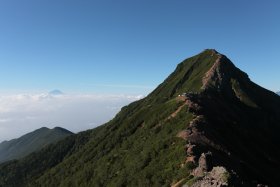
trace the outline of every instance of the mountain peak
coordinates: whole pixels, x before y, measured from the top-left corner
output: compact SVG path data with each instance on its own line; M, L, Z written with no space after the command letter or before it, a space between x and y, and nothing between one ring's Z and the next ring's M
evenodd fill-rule
M53 90L48 93L51 95L63 95L63 92L57 89Z
M22 158L27 155L33 152L41 150L43 147L49 144L54 143L64 138L73 134L73 133L65 129L60 127L56 127L52 129L50 129L46 127L42 127L38 129L37 129L18 138L0 143L0 162L16 159Z
M234 65L226 56L219 53L215 53L216 57L217 56L215 61L210 69L207 71L202 79L202 84L203 82L202 89L204 90L209 88L212 87L220 88L230 80L235 73L239 71Z
M235 66L226 56L218 52L214 49L207 49L192 57L187 59L180 63L172 74L155 90L150 94L154 96L159 95L163 98L168 99L187 92L202 92L206 90L215 90L219 91L224 89L230 85L231 80L242 78L240 79L248 78L247 74L246 74L237 68Z
M221 54L215 49L206 49L202 52L211 52L213 54Z
M50 129L54 131L61 132L70 134L74 134L72 132L64 128L60 127L55 127L52 129Z
M201 71L201 73L196 73L197 76L193 77L192 80L193 82L197 78L196 82L201 83L201 87L197 88L196 92L199 92L211 89L215 89L219 91L232 84L230 82L234 79L246 79L246 81L250 81L248 75L236 67L227 56L220 53L214 49L207 49L199 54L182 62L186 69L188 69L188 74L190 74L190 71ZM193 67L189 67L190 61L190 60L196 59L195 60Z
M47 127L42 127L36 130L42 130L46 131L47 130L51 130Z

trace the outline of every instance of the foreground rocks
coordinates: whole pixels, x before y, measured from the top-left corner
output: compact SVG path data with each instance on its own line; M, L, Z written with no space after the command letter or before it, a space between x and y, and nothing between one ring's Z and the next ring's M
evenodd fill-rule
M210 172L206 172L204 177L203 177L200 179L199 179L191 185L184 185L184 187L223 187L228 186L228 181L230 177L230 175L228 171L223 167L217 166L219 167L213 167L213 168Z

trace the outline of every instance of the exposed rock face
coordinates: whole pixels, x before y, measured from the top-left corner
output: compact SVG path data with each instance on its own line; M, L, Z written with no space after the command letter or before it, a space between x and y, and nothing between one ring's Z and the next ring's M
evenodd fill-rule
M177 137L181 138L185 140L187 140L188 136L188 131L186 130L182 130L184 131L180 131L177 135Z
M222 75L220 71L220 69L222 61L221 62L222 57L219 53L218 56L218 57L215 63L214 64L210 69L205 75L202 81L203 84L202 89L205 89L209 87L211 83L217 84L221 85L222 81Z
M213 166L212 165L212 153L210 152L206 153L202 153L199 159L198 164L199 164L197 168L193 170L193 175L197 177L201 177L205 175L205 173L211 170Z
M224 187L228 186L228 181L230 176L229 175L228 171L223 167L214 167L211 171L206 173L204 177L200 180L199 180L192 185L190 186L193 187Z
M214 53L217 55L217 58L214 64L213 65L208 71L203 78L202 81L203 84L201 89L204 90L214 88L217 90L221 90L224 87L228 85L229 80L234 74L238 74L244 76L248 78L247 74L244 73L239 71L238 70L230 60L225 56L217 52Z

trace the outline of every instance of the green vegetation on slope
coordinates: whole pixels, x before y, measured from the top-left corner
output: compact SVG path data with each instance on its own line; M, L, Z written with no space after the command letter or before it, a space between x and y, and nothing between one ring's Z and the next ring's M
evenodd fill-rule
M140 109L138 106L138 111L130 116L128 114L130 106L123 110L114 120L102 127L101 131L88 142L80 151L64 160L65 161L50 170L37 180L34 184L45 186L48 184L54 186L88 186L149 186L153 185L160 186L169 186L175 180L188 175L188 169L185 165L181 166L185 159L184 148L184 141L176 137L176 133L186 127L192 116L187 113L187 108L182 109L175 118L166 120L177 108L180 103L175 100L153 106L147 106L143 105L144 101L140 101Z
M26 186L30 182L34 181L37 178L42 175L43 172L63 161L63 159L69 155L73 154L82 146L88 141L90 132L87 131L74 135L69 136L55 144L51 144L45 147L41 151L35 152L24 158L19 160L15 160L3 163L0 166L0 186L7 187L17 187Z
M240 86L240 84L237 80L233 79L231 79L232 87L233 91L234 89L235 94L240 100L240 101L244 103L248 106L254 107L258 107L257 106L250 98L246 93L247 92L244 92Z
M57 144L49 146L37 153L30 155L24 159L0 165L0 186L17 186L23 184L30 186L136 186L168 186L177 180L189 175L190 168L186 165L182 165L185 159L184 148L185 142L176 136L179 131L185 128L192 118L186 106L181 109L174 118L170 118L171 114L175 112L183 103L174 99L164 103L160 103L153 105L148 105L145 100L141 100L123 108L121 112L110 122L96 129L68 137ZM84 139L82 142L78 139ZM7 177L7 170L9 173ZM42 165L37 162L43 163Z
M45 127L43 127L25 135L17 139L12 139L14 140L2 142L0 145L0 162L8 161L9 160L22 158L35 151L37 151L41 149L48 144L56 142L72 134L74 134L73 133L65 129L58 127L57 127L53 129L49 129Z
M153 91L147 99L151 102L157 101L158 102L166 101L167 100L185 92L200 92L202 85L202 79L205 75L208 70L212 67L218 57L213 50L205 50L204 52L197 55L186 60L179 64L173 73L161 84Z
M169 186L179 181L183 184L192 184L203 178L189 175L196 164L186 163L186 140L177 137L178 133L189 127L190 121L197 117L193 114L204 116L205 122L199 123L191 134L198 135L190 143L196 143L196 149L202 146L201 152L211 150L217 157L213 157L213 163L236 169L243 178L250 180L260 176L261 171L266 171L262 179L276 179L278 174L273 174L279 167L277 157L279 153L276 148L280 145L274 130L279 130L279 97L252 83L246 75L235 68L233 64L225 65L226 69L218 69L211 78L211 90L201 90L203 78L216 61L219 55L212 50L207 50L200 54L182 62L170 76L155 90L145 98L122 108L113 120L95 129L70 136L59 142L46 147L42 150L17 161L6 162L0 165L0 186L10 187L17 186L56 186L61 187L86 186ZM185 92L198 92L198 94L189 94L188 104L177 96ZM259 107L248 106L248 100L255 104ZM275 165L276 169L271 170L271 163ZM228 63L227 59L223 59L224 63ZM217 84L220 79L223 84Z

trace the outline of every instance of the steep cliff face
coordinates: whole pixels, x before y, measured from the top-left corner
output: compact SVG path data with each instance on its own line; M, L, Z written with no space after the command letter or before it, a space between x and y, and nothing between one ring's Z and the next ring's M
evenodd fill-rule
M251 82L247 74L238 69L227 57L214 50L207 50L180 63L172 74L150 94L145 98L124 107L118 115L111 121L95 129L72 136L35 154L29 156L21 160L0 165L0 186L15 186L19 185L28 186L171 186L175 187L184 186L255 186L259 185L280 186L279 178L280 162L280 142L278 136L280 128L280 101L279 96Z

